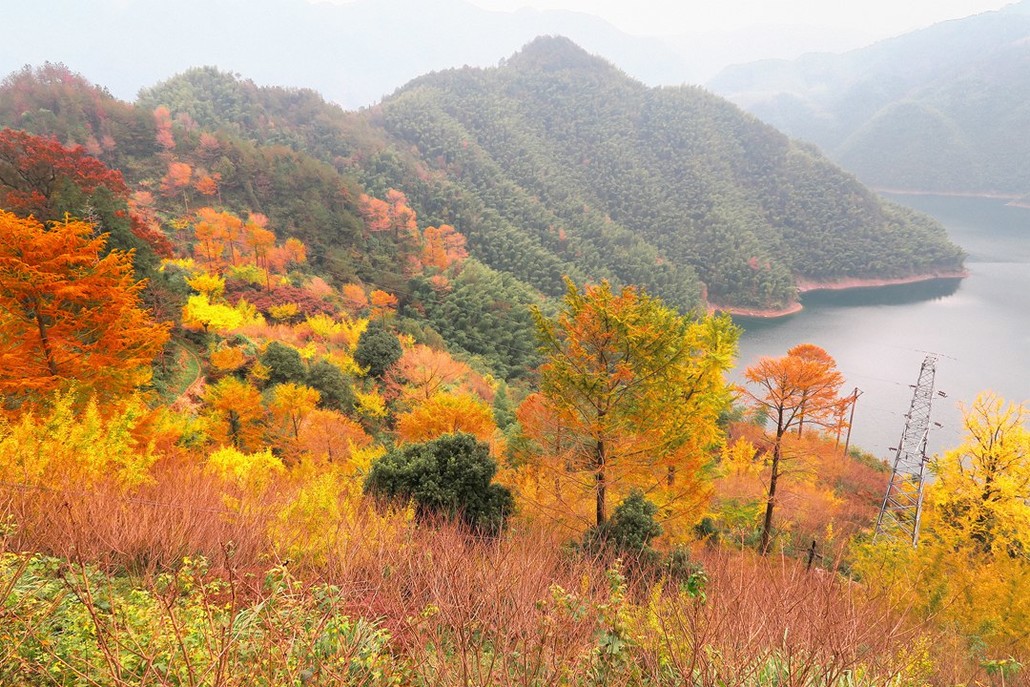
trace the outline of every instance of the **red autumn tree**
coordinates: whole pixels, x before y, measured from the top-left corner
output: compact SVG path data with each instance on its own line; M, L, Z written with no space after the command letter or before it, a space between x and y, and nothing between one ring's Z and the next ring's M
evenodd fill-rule
M33 218L24 219L0 210L0 346L0 394L31 399L77 383L88 392L104 398L125 394L150 378L150 364L168 338L168 325L155 323L139 301L143 283L134 281L130 256L118 250L104 254L106 234L95 238L93 225L77 221L58 222L47 228Z
M156 141L166 150L172 150L176 145L172 128L172 120L170 112L167 107L162 105L154 109L153 114L156 130Z
M107 189L112 195L128 198L128 190L120 173L110 169L79 146L67 148L53 138L37 137L22 131L7 129L0 131L0 207L22 216L32 216L44 223L61 218L66 212L80 217L84 214L81 207L99 188Z
M110 234L108 249L136 250L136 263L153 261L152 253L168 257L172 246L156 224L130 206L130 194L120 172L110 169L79 146L65 147L53 138L38 137L18 130L7 129L0 132L0 207L23 217L33 216L43 224L61 219L67 214L80 218L89 215L100 230Z

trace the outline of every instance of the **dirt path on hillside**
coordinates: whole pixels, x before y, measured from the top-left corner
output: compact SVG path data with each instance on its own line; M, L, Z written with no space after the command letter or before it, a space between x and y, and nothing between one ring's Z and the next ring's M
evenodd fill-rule
M197 369L197 374L194 379L170 405L171 409L175 411L194 411L198 410L202 403L202 398L205 386L205 378L200 359L193 351L188 348L184 347L180 349L195 361Z

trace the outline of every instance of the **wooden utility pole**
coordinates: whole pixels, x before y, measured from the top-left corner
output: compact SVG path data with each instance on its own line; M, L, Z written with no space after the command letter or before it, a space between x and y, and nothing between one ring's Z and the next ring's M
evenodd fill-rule
M848 420L846 438L843 456L847 457L849 448L851 432L852 428L857 400L862 393L858 387L855 387L851 396L851 403L849 422ZM840 434L838 426L837 442L837 446L839 446L839 438Z

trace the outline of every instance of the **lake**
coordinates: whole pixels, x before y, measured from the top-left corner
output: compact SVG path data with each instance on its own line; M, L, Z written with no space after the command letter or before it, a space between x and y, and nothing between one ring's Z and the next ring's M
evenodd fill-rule
M936 453L957 446L963 435L960 404L970 404L980 392L990 390L1010 401L1027 401L1030 396L1030 210L1006 206L1001 200L936 196L883 196L890 200L930 214L944 224L952 240L966 249L969 277L871 289L811 293L802 297L803 312L778 320L736 319L745 330L741 339L737 382L741 381L740 370L764 356L781 356L796 343L811 342L829 351L846 377L845 392L857 386L862 392L856 407L852 443L882 458L894 459L890 447L898 446L915 383L926 352L939 353L935 387L948 397L934 397L932 419L942 427L931 426L927 451Z

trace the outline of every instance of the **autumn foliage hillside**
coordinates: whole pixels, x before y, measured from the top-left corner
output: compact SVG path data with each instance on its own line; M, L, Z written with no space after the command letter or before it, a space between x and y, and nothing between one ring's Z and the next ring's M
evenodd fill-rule
M893 685L1011 684L1027 657L1028 441L1024 409L987 397L969 411L967 442L933 463L941 485L928 492L925 544L917 549L870 537L886 474L881 465L839 447L848 405L831 353L805 343L746 371L746 388L729 385L739 331L729 319L674 307L646 289L541 262L562 287L551 296L495 267L481 235L428 187L394 188L386 151L357 174L275 142L265 121L259 143L228 128L206 130L184 112L124 105L56 66L10 76L0 113L47 137L9 128L0 135L0 685L528 685ZM30 107L53 103L48 117Z

